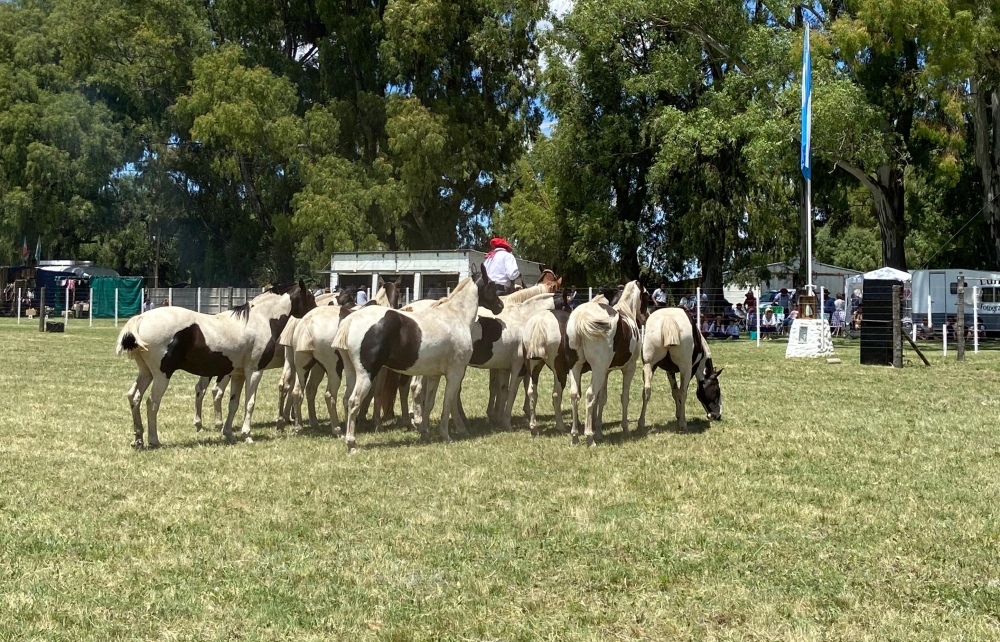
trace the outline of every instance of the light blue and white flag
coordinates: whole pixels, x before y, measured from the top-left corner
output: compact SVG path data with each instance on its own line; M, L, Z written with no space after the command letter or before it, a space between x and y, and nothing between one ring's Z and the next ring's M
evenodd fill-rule
M805 27L803 57L802 78L802 122L800 168L805 179L811 181L811 59L809 43L809 26L807 22Z

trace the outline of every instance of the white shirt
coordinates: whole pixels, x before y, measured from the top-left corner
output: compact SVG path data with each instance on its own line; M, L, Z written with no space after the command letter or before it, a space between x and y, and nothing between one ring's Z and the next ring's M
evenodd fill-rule
M356 305L361 306L367 304L368 300L367 293L363 290L358 290L356 296Z
M667 292L659 288L654 291L653 296L653 300L658 303L666 303L667 299Z
M506 287L511 285L520 275L516 260L512 254L503 249L498 249L494 255L484 261L484 266L489 280L493 282Z

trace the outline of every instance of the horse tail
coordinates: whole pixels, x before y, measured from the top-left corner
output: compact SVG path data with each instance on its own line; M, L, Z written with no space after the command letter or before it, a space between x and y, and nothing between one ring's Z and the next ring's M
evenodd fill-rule
M547 352L547 333L543 323L536 320L529 329L527 335L524 340L524 351L526 359L545 359Z
M115 346L115 351L116 355L121 355L125 353L131 354L134 350L146 350L147 346L138 336L142 315L137 315L128 320L118 337Z
M332 348L339 350L349 350L349 333L351 323L354 317L350 315L341 320L336 334L333 341Z
M661 334L662 346L672 346L679 345L681 340L681 335L682 329L675 317L671 316L664 319L659 328Z
M602 318L592 314L585 308L579 308L570 316L567 326L567 335L570 348L578 349L583 339L602 339L608 336L613 327L609 317L605 316Z
M380 410L380 417L388 417L393 414L396 395L400 380L401 375L394 371L387 369L383 385L380 391L377 403ZM404 414L406 409L403 409Z

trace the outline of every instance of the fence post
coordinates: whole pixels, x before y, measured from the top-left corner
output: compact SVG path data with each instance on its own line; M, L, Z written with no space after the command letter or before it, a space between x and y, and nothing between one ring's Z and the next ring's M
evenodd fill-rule
M965 280L964 276L959 276L957 286L957 316L955 325L957 361L964 361L965 357L965 333L964 329L965 297Z
M89 320L89 327L93 327L94 309L94 293L93 288L91 283L91 287L89 293L89 310L88 314Z
M701 288L697 286L696 291L696 322L700 332L701 329Z
M42 287L40 291L39 320L39 332L44 332L45 328L46 310L45 300L46 298L46 287Z
M407 287L405 293L405 305L409 305L411 301L411 291L410 287Z
M446 297L450 297L451 291L451 289L449 285L447 288L446 286Z
M197 291L197 312L201 313L202 301L202 289L200 286Z
M933 328L932 319L932 299L930 293L927 296L927 328Z
M21 320L21 310L22 292L21 288L17 288L17 324L20 324Z
M894 285L892 289L892 333L893 340L892 367L897 368L902 368L902 338L900 313L901 291L902 289L900 285Z
M168 305L171 306L173 305L173 297L172 299L173 288L171 287L172 288L168 288Z
M759 286L755 290L755 308L754 312L756 325L756 335L757 347L759 348L761 344L760 323L760 303L759 298L761 294Z
M978 330L978 316L979 294L979 286L973 286L973 320L974 324L973 331L973 340L974 354L978 354L979 341Z
M68 327L68 320L70 316L69 302L70 300L70 287L68 284L69 281L67 279L67 284L65 292L65 308L64 312L65 318L64 325Z
M943 356L947 357L947 345L948 341L947 334L947 324L946 322L942 324L943 349Z
M593 289L592 287L588 287L588 302L593 300Z
M115 298L114 311L115 327L118 327L119 305L119 290L116 286L115 291Z

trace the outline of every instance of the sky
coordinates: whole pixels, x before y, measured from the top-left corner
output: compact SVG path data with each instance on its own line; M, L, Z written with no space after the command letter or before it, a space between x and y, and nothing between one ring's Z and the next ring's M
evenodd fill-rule
M551 9L559 18L572 8L574 0L550 0L549 5Z

